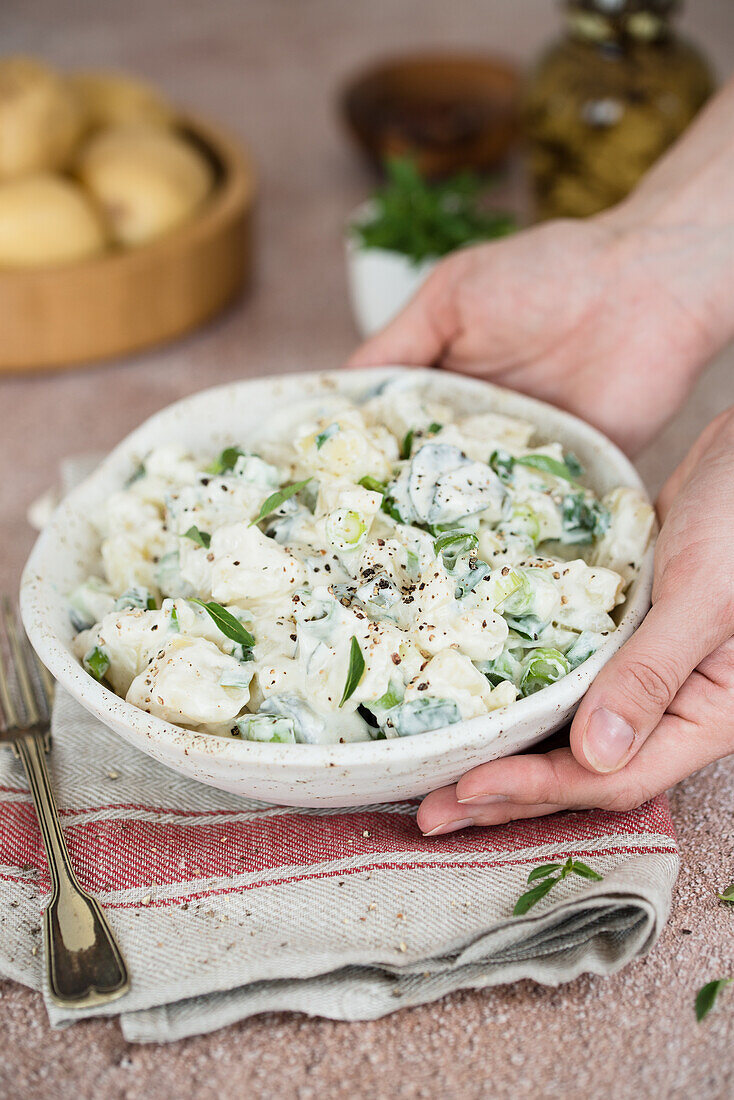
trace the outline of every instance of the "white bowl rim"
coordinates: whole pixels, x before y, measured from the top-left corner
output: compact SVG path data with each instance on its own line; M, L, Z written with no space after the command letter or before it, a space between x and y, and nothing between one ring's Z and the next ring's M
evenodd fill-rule
M32 646L58 683L104 722L105 716L151 743L168 745L196 758L215 757L267 767L282 765L307 768L311 771L329 767L380 766L386 762L414 759L417 755L428 758L468 743L489 745L501 735L506 724L515 725L515 718L546 715L567 705L569 694L580 699L606 661L629 637L647 612L652 581L654 539L640 564L634 596L627 600L617 628L590 658L559 681L504 708L428 732L401 738L322 745L306 744L274 744L221 737L192 731L154 716L129 703L91 677L58 637L41 627L52 584L38 572L67 513L75 511L75 503L84 496L92 482L105 479L106 470L119 456L134 452L136 438L159 419L167 419L174 412L195 404L202 394L211 394L256 382L286 383L307 378L343 378L344 369L261 376L208 388L163 407L126 436L85 480L68 493L35 543L22 576L20 598L21 616ZM469 376L459 376L464 384L476 383L486 392L511 393L522 400L529 420L535 413L540 432L544 410L551 406L554 417L614 458L626 472L626 484L647 493L641 478L627 457L597 429L570 413L533 398ZM347 372L353 378L409 373L429 380L434 370L393 365Z

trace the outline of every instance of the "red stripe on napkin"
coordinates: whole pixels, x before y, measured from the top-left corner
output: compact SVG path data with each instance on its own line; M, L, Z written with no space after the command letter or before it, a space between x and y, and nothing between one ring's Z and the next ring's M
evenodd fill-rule
M346 811L342 814L306 815L294 809L259 816L217 813L225 821L209 822L203 813L196 823L187 820L189 813L142 806L130 807L121 818L121 807L114 807L114 816L105 817L105 807L64 810L64 829L72 858L85 887L102 894L155 886L175 889L176 898L162 903L179 904L189 898L254 889L261 885L369 871L377 868L482 866L538 861L524 851L552 844L556 856L592 857L607 852L675 852L675 833L664 795L634 811L616 814L601 810L560 814L431 838L422 837L411 814L377 811ZM48 890L48 874L35 814L29 801L0 802L0 860L7 877L28 880L28 868L37 868L41 890ZM203 880L226 880L202 891ZM141 815L164 814L167 820L145 820ZM349 859L353 866L332 866ZM93 820L78 820L93 812ZM13 875L14 867L26 873Z

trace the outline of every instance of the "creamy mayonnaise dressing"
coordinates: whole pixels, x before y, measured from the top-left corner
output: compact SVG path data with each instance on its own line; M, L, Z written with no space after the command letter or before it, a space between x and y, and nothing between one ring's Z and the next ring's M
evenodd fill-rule
M489 411L466 416L432 399L425 386L400 378L379 387L358 404L331 395L295 426L284 421L254 453L239 439L218 456L190 454L170 444L156 447L124 488L110 497L96 520L101 534L101 576L91 577L70 596L76 650L88 671L136 706L161 718L202 732L261 741L323 743L412 735L485 714L556 681L589 657L616 626L610 614L623 599L651 536L654 512L637 490L617 487L600 500L583 483L581 465L556 442L533 445L534 425Z

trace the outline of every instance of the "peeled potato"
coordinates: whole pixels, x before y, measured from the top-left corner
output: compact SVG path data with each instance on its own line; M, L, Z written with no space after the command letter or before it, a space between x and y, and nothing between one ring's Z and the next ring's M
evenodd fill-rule
M105 248L106 240L102 221L93 204L78 185L71 181L51 174L37 174L0 184L0 266L42 266L82 259L97 254Z
M80 98L92 126L98 128L134 123L163 127L172 127L175 123L175 114L171 107L154 87L143 81L125 74L91 71L72 74L69 78L70 84Z
M96 200L105 214L112 235L116 242L129 246L139 245L158 237L186 221L202 202L211 188L213 180L211 167L204 157L183 138L174 133L150 127L130 126L105 130L92 139L83 151L78 164L78 177Z
M58 74L41 62L25 57L11 57L0 61L0 180L13 178L29 173L60 168L66 165L85 128L84 111L75 93Z

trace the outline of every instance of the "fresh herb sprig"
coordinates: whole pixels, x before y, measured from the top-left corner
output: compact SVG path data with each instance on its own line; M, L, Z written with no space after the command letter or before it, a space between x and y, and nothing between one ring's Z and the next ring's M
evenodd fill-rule
M183 537L187 538L191 540L201 547L209 549L211 542L211 535L204 531L200 531L194 524L185 532Z
M373 195L374 215L353 224L353 230L362 248L377 248L402 253L416 263L442 256L470 243L504 236L516 230L516 220L512 215L487 208L488 185L472 173L462 173L440 183L428 183L421 176L413 160L407 156L388 159L385 166L387 183Z
M503 450L495 450L490 457L489 464L496 474L504 481L508 480L514 465L520 465L538 470L574 484L578 478L582 476L584 472L582 465L573 453L567 451L562 462L556 458L541 453L515 457Z
M541 865L533 869L528 876L527 881L528 885L534 882L538 884L525 892L518 898L513 911L514 916L524 915L548 893L556 884L564 879L570 874L574 874L585 879L596 881L601 881L603 876L579 860L569 857L564 864L555 862Z
M362 677L365 667L365 661L356 637L352 636L351 640L349 664L347 676L342 697L339 705L340 709L344 704L352 695L356 689Z
M261 507L259 513L255 519L251 522L250 526L257 524L278 509L282 504L293 496L306 486L313 479L310 477L300 481L296 482L275 492L266 498Z
M234 615L219 604L213 601L207 602L197 598L191 598L190 601L204 608L222 633L231 640L241 645L246 649L251 649L255 644L255 638Z
M724 902L730 903L734 903L734 881L721 893L717 895L720 900Z
M699 990L695 1000L695 1013L697 1022L701 1022L714 1006L720 993L723 989L734 981L732 978L719 978L707 983Z
M207 467L205 472L214 475L219 475L229 472L233 470L239 458L246 456L246 452L236 446L232 446L224 449L219 456Z

